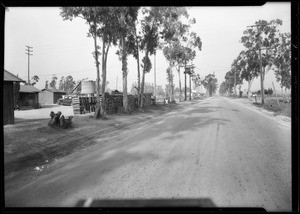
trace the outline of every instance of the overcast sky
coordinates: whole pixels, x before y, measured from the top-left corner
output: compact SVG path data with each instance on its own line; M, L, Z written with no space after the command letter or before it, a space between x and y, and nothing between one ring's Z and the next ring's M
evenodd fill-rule
M94 49L92 38L87 37L88 27L84 21L78 18L72 21L64 21L60 15L60 9L53 7L38 7L30 8L14 7L5 12L5 69L27 81L28 69L28 57L25 53L25 45L33 47L33 56L30 57L30 76L37 75L41 78L36 86L39 89L44 89L46 79L50 81L53 74L56 74L59 80L63 76L72 75L75 80L79 80L85 78L96 80L96 70L92 53ZM197 51L197 55L193 63L196 67L195 71L202 77L210 73L215 72L219 85L224 81L225 73L230 70L231 63L244 48L239 41L244 30L250 25L261 19L269 21L277 18L282 20L283 24L280 28L280 32L291 32L290 11L290 3L286 2L282 3L268 3L263 6L241 7L188 7L188 14L196 19L196 24L193 25L192 30L198 34L202 41L202 52ZM119 90L122 88L122 80L121 63L115 53L117 49L113 46L109 52L107 64L107 79L109 82L109 89L115 89L117 85ZM168 65L161 51L158 51L156 58L156 67L157 85L166 85L166 70ZM131 84L137 80L137 67L136 60L129 56L128 61L128 91L130 91ZM278 88L273 72L269 71L266 75L265 88L272 87L272 81ZM151 72L146 75L146 82L154 83L153 67ZM252 90L258 90L260 86L259 78L253 82ZM178 87L178 76L176 71L174 77L175 87ZM246 81L241 89L247 88ZM180 77L184 82L184 75ZM151 56L152 63L155 57Z

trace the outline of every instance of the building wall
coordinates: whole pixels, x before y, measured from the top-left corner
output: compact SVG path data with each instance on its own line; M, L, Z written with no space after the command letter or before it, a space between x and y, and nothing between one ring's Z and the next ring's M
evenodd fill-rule
M45 90L39 93L39 102L42 104L52 104L55 102L53 102L54 100L53 93L46 90Z
M19 95L19 105L20 107L24 106L28 106L33 107L37 104L38 104L39 101L38 96L38 92L34 93L24 93L20 92Z
M14 101L13 86L13 82L8 82L4 81L3 90L3 124L14 124Z

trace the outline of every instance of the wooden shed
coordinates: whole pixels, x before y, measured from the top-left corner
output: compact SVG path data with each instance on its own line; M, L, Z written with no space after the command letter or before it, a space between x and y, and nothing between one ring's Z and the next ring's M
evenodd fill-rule
M22 82L26 83L25 82L25 81L21 79L9 72L5 70L4 70L3 89L3 123L4 125L9 124L14 124L14 109L15 105L14 96L14 84Z
M42 104L56 104L58 100L58 99L62 98L63 97L61 96L66 94L66 92L58 89L47 88L49 89L42 89L39 95L39 102Z
M37 106L39 102L39 100L38 98L40 90L31 85L20 85L19 98L19 107L32 107L32 108Z

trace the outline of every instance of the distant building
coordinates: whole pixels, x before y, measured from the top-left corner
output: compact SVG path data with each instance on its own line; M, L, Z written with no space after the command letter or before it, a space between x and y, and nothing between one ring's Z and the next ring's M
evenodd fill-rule
M31 85L20 85L19 98L19 107L32 107L32 108L38 105L39 103L39 94L40 90Z
M47 88L49 89L42 89L39 95L39 102L42 104L56 104L58 100L58 99L62 98L63 97L61 96L66 94L66 92L58 89Z
M25 82L25 81L21 79L9 72L5 70L4 71L3 91L3 123L4 125L9 124L14 124L14 109L15 105L14 90L14 84L22 82L26 83Z

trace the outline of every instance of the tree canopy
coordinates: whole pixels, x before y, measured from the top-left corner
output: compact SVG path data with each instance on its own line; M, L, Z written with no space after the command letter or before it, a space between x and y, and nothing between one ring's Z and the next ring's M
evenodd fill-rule
M211 96L216 93L217 87L217 77L216 79L215 74L209 74L204 77L204 78L201 82L204 87L208 92L210 96Z
M288 33L283 33L279 35L279 42L275 50L276 50L273 62L274 64L274 70L277 82L279 82L281 86L285 88L290 89L291 85L291 35Z

